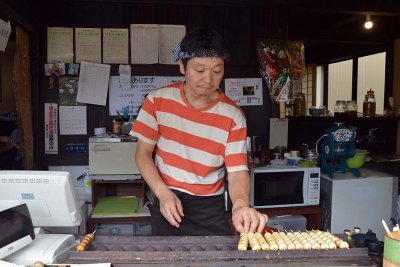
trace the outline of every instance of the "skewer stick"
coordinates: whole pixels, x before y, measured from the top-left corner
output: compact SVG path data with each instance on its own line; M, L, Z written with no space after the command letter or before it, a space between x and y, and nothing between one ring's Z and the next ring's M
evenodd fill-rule
M382 223L388 236L391 238L393 238L393 237L385 221L382 219Z

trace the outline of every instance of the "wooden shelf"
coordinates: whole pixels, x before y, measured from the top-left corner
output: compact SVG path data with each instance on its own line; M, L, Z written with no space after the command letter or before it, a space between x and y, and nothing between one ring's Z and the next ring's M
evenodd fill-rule
M94 218L90 215L87 222L88 232L93 232L95 229L95 223L123 223L141 221L150 221L150 214L144 211L143 205L145 200L145 183L143 179L138 179L136 180L92 180L92 204L94 208L96 204L98 199L98 198L108 196L130 196L134 195L140 198L140 204L141 206L138 215L126 217L100 217Z
M135 180L92 180L92 202L93 207L95 206L99 197L112 196L131 196L133 195L144 199L145 193L145 183L143 179L137 179Z

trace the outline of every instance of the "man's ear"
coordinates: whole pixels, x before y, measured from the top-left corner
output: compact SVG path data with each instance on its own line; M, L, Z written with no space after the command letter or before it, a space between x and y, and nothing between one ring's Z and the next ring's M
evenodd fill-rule
M181 59L179 61L179 66L181 74L185 75L185 68L183 63Z

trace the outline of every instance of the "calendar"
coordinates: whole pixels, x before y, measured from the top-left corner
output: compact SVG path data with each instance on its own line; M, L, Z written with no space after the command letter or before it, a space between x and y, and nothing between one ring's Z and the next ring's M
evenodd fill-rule
M60 106L59 115L60 135L87 135L87 106Z

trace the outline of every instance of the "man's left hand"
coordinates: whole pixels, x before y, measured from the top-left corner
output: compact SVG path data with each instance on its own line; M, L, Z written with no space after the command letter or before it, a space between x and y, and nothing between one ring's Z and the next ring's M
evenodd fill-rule
M232 210L232 223L235 228L239 233L260 232L265 228L266 223L268 219L268 216L257 211L256 209L248 207L239 207Z

